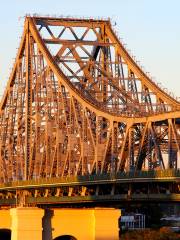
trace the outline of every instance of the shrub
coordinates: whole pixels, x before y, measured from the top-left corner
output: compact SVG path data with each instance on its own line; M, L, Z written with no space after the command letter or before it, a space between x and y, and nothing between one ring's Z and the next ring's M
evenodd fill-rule
M140 230L129 231L125 233L120 236L120 240L155 240L179 240L180 238L180 234L179 234L172 232L170 228L166 227L163 227L157 230L152 229Z

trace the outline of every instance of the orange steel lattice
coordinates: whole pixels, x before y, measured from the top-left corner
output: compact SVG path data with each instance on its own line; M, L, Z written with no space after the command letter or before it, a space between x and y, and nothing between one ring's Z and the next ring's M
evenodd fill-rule
M6 182L24 179L60 177L104 173L115 173L121 171L129 171L177 168L180 149L180 103L157 86L142 70L128 53L114 32L109 20L80 19L68 18L32 17L26 16L23 35L11 76L1 102L0 111L0 182Z

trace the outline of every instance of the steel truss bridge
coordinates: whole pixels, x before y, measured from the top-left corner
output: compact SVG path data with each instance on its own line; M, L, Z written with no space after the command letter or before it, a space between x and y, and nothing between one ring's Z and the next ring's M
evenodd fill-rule
M0 105L0 205L47 204L128 201L180 201L180 137L180 102L158 86L142 69L128 52L115 33L109 20L62 18L27 16L25 20L23 33L15 62Z

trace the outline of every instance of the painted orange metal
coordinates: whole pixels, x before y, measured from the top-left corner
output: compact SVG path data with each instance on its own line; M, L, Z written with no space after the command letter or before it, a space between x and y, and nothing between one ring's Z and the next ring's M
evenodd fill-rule
M154 169L177 168L180 149L180 103L157 86L137 64L129 54L114 32L109 20L61 18L26 17L22 39L11 76L0 105L0 181L4 182L16 180L46 177L75 176L81 175L145 169Z

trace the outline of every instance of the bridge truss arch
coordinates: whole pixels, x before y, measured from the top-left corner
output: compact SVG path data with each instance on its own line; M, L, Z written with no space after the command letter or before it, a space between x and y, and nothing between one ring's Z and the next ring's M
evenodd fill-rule
M110 20L104 20L42 17L29 16L25 18L24 30L14 66L1 102L0 109L0 181L5 182L30 179L88 175L143 170L178 168L180 148L180 103L154 83L129 54L114 32Z

